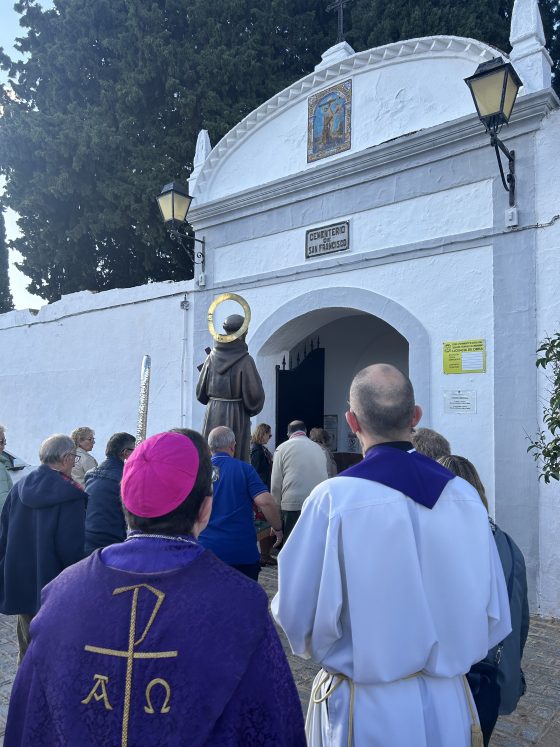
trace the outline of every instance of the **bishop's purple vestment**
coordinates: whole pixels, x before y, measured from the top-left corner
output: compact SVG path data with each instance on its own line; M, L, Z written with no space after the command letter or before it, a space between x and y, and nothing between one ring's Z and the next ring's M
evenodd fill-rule
M137 747L195 747L199 745L222 747L267 745L304 747L303 719L298 695L282 648L268 613L266 595L260 587L194 543L190 546L144 538L109 547L68 569L44 589L42 606L31 626L32 641L16 677L9 712L4 747L92 747L99 745Z

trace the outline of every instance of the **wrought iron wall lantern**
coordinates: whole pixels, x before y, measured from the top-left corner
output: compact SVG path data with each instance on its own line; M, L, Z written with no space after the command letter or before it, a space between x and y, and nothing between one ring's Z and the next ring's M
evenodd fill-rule
M179 182L172 182L163 186L157 200L161 215L171 238L179 243L184 250L188 253L194 265L200 265L203 275L205 270L205 238L199 239L185 231L186 218L193 198L189 195L187 187ZM187 244L191 241L201 243L200 251L195 251Z
M479 118L490 137L490 144L495 150L503 186L509 193L509 205L513 207L515 203L515 151L510 151L499 138L498 134L504 124L508 124L522 82L511 64L505 62L500 56L479 65L474 74L464 80L469 88L474 101ZM507 157L509 165L509 173L505 177L500 151Z

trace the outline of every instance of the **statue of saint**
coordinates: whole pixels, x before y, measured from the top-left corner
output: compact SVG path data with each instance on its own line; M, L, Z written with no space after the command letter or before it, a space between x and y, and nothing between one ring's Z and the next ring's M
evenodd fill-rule
M207 438L211 430L218 426L227 426L234 431L236 438L236 446L235 457L250 463L250 418L258 414L263 408L265 397L262 382L253 359L249 353L245 340L246 334L230 342L215 341L214 346L203 365L197 386L196 393L198 401L207 406L203 426L203 435ZM237 332L245 321L241 315L234 314L227 317L223 325L226 334Z

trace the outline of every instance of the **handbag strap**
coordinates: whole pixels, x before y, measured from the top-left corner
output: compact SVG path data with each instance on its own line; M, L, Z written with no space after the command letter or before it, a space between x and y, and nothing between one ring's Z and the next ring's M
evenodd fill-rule
M511 568L507 583L508 601L511 605L511 600L513 591L514 575L514 566L515 562L514 551L512 541L508 534L500 529L506 540L510 551L511 561ZM495 665L499 665L502 658L504 639L497 645L494 661Z
M508 598L511 604L511 599L513 591L514 575L514 568L515 562L514 551L512 541L508 534L502 531L506 539L510 551L511 559L511 572L510 572L507 584Z

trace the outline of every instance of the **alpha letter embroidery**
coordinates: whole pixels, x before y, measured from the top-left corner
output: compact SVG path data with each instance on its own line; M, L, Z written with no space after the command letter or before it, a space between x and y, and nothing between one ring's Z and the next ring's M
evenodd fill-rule
M96 674L94 676L95 683L90 693L81 703L86 705L93 699L97 701L103 700L106 710L112 710L112 705L110 704L106 687L109 679L107 676ZM96 691L100 690L100 692Z

